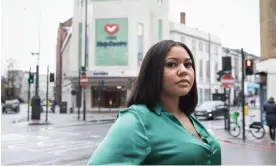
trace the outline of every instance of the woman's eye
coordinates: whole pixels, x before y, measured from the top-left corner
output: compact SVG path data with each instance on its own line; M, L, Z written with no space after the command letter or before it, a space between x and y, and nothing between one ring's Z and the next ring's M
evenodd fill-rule
M185 68L191 68L192 67L192 63L190 62L186 62L188 63L184 63Z
M165 65L168 67L176 67L178 65L174 62L169 62Z

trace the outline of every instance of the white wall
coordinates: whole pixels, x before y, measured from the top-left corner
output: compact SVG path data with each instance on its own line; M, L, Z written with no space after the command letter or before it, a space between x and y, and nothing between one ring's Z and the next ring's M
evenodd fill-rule
M206 100L210 97L209 92L210 86L211 88L211 93L214 93L216 89L221 93L222 89L216 79L217 73L221 68L221 60L222 54L221 39L218 37L211 34L209 40L209 33L201 31L195 28L188 27L187 25L179 23L171 22L170 25L171 39L185 43L189 47L193 54L195 61L196 65L196 74L197 84L199 92L199 102ZM209 71L209 67L206 62L210 60L211 65L210 66L210 76L207 75L206 71ZM209 56L209 41L211 44L211 56ZM200 74L200 70L204 70L201 78ZM202 61L202 65L201 66L200 61ZM202 49L200 49L200 44L201 46ZM217 69L215 68L217 64ZM210 85L211 80L211 87Z
M109 73L115 70L120 71L126 71L130 75L137 76L139 67L137 65L137 29L138 23L143 23L144 27L144 55L149 48L158 41L158 32L157 27L158 23L158 19L162 19L163 27L163 39L170 39L169 24L169 13L168 0L164 0L164 4L159 5L156 1L141 0L137 1L131 0L118 0L116 1L89 1L93 3L88 5L88 21L89 27L88 31L89 39L89 58L89 71L106 71ZM128 18L128 47L128 66L106 66L102 67L93 65L95 64L95 19L99 19L101 18ZM83 16L82 12L82 8L78 7L79 0L74 0L74 13L72 29L72 40L71 44L72 50L72 54L70 54L70 71L68 71L68 75L75 75L78 65L78 23L82 20Z
M275 65L276 63L276 59L269 59L258 63L257 66L257 70L267 72L267 100L270 97L274 97L275 100L276 96L276 90L275 86L276 84L276 70Z

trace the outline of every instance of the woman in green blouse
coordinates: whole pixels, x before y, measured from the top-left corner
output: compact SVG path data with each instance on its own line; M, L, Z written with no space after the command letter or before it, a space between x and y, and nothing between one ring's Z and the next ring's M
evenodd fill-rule
M139 74L128 101L128 108L120 111L118 118L111 128L103 141L92 155L87 165L221 165L221 150L218 142L192 114L197 104L198 100L195 71L195 63L191 52L185 44L171 40L164 40L152 46L148 51L143 61Z

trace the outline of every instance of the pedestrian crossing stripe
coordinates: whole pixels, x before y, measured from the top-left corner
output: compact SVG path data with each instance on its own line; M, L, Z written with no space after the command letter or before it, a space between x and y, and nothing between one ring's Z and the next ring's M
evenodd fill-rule
M86 149L92 152L99 144L102 140L103 139L99 136L90 136L94 138L95 139L87 140L77 140L59 139L51 139L48 137L34 136L18 134L5 134L7 135L2 135L2 139L3 141L1 142L2 146L2 152L7 151L14 151L14 150L18 151L22 150L35 153L40 152L48 153L54 155L60 155L67 152L73 152L79 149L85 150Z

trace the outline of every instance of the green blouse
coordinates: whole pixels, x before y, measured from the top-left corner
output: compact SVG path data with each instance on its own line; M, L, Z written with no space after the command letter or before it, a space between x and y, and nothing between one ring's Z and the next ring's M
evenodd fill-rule
M197 132L206 143L199 140L185 129L174 115L164 110L161 104L156 106L155 111L151 112L145 105L133 105L126 109L120 110L118 118L109 131L105 138L92 155L87 165L221 165L221 150L220 145L218 142L204 127L193 115L189 116Z

